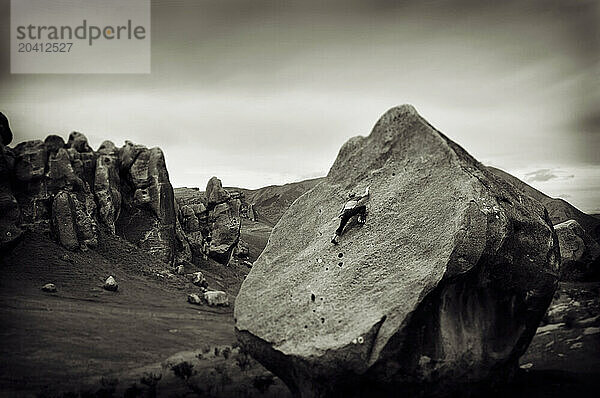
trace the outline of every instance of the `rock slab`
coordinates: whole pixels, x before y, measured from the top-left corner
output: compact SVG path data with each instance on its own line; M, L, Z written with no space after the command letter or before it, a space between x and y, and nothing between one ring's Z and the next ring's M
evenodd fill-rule
M513 186L498 178L455 143L434 128L410 106L400 106L384 114L368 137L354 137L342 147L327 177L293 203L274 228L267 246L244 281L235 304L236 332L241 344L260 362L284 380L296 397L354 396L383 396L404 393L440 394L486 384L493 380L505 380L517 367L519 356L524 353L556 289L560 259L557 237L544 207L532 198L518 194ZM362 192L369 185L371 193L366 224L361 226L351 219L337 247L329 242L339 223L337 215L349 192Z

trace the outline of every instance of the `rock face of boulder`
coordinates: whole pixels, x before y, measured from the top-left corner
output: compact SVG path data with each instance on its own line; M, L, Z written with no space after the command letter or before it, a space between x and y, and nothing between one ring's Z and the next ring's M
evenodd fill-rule
M561 272L561 280L577 280L586 281L592 279L597 280L600 275L600 246L582 227L576 220L569 220L555 226L555 230L558 236L560 251L562 259Z
M291 205L272 231L269 242L242 285L235 304L236 332L242 345L265 366L285 381L295 395L303 397L384 395L415 392L434 393L447 392L509 375L516 367L519 356L524 353L556 289L560 260L557 237L543 205L528 197L518 195L513 186L496 177L460 147L432 127L411 106L393 108L381 117L368 137L354 137L343 146L327 177ZM368 185L371 191L366 225L359 225L351 219L337 246L329 242L339 223L337 215L349 192L363 192Z

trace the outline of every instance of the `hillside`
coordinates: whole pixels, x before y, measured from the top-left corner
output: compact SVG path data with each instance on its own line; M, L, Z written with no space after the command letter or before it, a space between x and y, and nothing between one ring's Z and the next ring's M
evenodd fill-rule
M287 209L299 196L311 189L320 182L323 178L316 178L282 185L272 185L254 190L250 190L241 188L231 188L229 189L241 191L245 196L245 201L249 204L253 204L257 215L257 220L264 222L272 227L276 224Z
M521 192L532 197L542 203L547 209L550 217L554 225L572 219L577 221L596 241L600 242L600 219L591 215L584 213L563 199L557 198L552 198L527 184L519 179L506 172L496 168L488 166L487 168L496 175L502 178L510 183Z

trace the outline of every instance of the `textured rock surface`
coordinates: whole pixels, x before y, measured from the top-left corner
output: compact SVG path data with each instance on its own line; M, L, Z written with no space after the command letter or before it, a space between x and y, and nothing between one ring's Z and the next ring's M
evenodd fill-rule
M517 193L513 187L495 176L452 141L431 127L410 105L391 109L378 121L369 137L354 137L343 146L327 177L292 204L273 230L266 248L254 265L236 298L235 313L238 338L251 354L286 382L297 396L336 396L397 394L401 392L449 392L468 384L472 387L510 374L531 340L555 290L559 265L558 242L545 209L535 200ZM360 192L371 186L367 223L362 227L351 221L337 247L329 241L339 222L337 214L349 191Z
M561 280L581 280L598 279L600 276L600 246L581 226L576 220L569 220L554 226L558 237L562 260L561 269Z
M99 215L100 221L113 233L115 233L115 224L120 214L121 204L120 181L118 163L118 157L116 153L108 153L98 156L95 170L94 189L95 194L98 205Z
M229 304L228 298L226 293L222 291L208 291L203 293L203 297L204 301L210 306L228 306Z
M113 276L109 276L104 283L103 287L105 290L112 291L117 291L118 289L118 285L114 277Z
M116 224L116 231L130 241L147 250L166 263L170 263L174 260L177 248L176 241L176 228L175 205L173 189L170 183L163 153L159 148L148 149L128 142L121 152L121 171L125 167L126 180L122 185L122 203L120 216Z
M97 226L94 218L96 209L95 203L90 195L65 191L60 191L54 198L52 208L53 224L59 243L69 250L74 250L80 248L85 251L88 247L95 247L97 244Z
M241 203L239 199L235 199L228 202L216 205L212 212L210 213L212 237L210 244L210 256L217 261L224 264L228 263L239 240L241 224L240 213L240 209Z
M241 193L231 194L224 189L219 179L213 177L208 183L206 193L193 188L179 188L175 190L175 196L179 208L178 215L178 220L194 258L199 259L208 255L217 262L227 265L239 241L241 225ZM208 194L213 198L212 202L208 202Z
M223 188L220 180L216 177L212 177L207 184L206 191L206 196L209 208L220 203L223 203L229 200L230 194Z
M159 148L148 148L128 142L120 150L110 141L103 142L96 153L92 150L84 134L73 132L66 143L61 136L50 135L43 141L37 140L20 143L13 149L2 145L0 156L0 208L2 212L0 219L0 247L9 247L21 234L21 228L51 234L70 250L93 248L97 242L97 227L102 227L113 233L117 233L167 263L191 261L190 248L176 219L176 207L163 153Z

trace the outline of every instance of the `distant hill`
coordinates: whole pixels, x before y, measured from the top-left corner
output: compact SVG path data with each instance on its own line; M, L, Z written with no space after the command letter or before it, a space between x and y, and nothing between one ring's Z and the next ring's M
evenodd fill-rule
M254 190L250 190L241 188L225 188L229 190L236 190L242 192L245 197L245 202L253 205L257 215L257 220L264 222L272 227L276 224L287 209L299 196L311 189L320 182L323 178L316 178L303 181L285 184L286 185L272 185Z
M547 209L550 217L554 225L572 219L577 221L596 241L600 242L600 219L591 215L584 213L563 199L549 197L545 194L506 172L496 168L488 166L487 168L495 174L511 184L520 191L525 194L532 197L542 203Z

